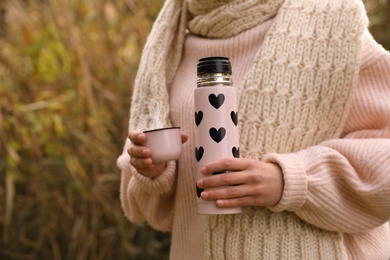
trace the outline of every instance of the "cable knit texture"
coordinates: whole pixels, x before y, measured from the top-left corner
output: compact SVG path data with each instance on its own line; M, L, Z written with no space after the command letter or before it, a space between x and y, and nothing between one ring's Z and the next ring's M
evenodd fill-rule
M193 0L189 0L189 10L193 17L189 22L188 25L189 30L193 33L210 38L217 38L219 39L228 38L255 26L275 15L284 0L271 0L266 1L262 0L240 1L224 0L226 1Z
M381 170L370 159L356 158L353 148L372 147L371 155L380 153L368 140L350 143L337 141L340 137L351 138L363 138L346 132L357 130L360 125L355 125L347 120L357 84L364 33L367 25L367 19L362 2L358 0L263 0L241 1L172 0L166 2L154 26L144 50L136 80L131 107L129 128L143 130L156 127L167 126L180 122L190 135L190 139L178 164L171 162L165 171L157 178L149 180L129 168L126 152L118 159L118 165L125 169L122 175L121 198L125 214L133 221L147 220L154 228L172 232L171 259L195 259L202 253L205 259L345 259L349 256L360 256L364 251L358 249L359 242L379 234L388 239L388 230L374 229L386 222L386 214L378 213L374 218L368 216L366 203L346 200L346 211L321 201L322 192L333 192L334 200L344 201L352 195L347 194L351 185L359 192L360 186L354 184L363 178L363 172L375 174ZM191 142L192 132L188 111L190 106L183 110L177 104L190 104L191 97L180 90L177 97L169 97L169 92L179 90L171 85L174 80L184 83L175 74L178 68L188 72L188 63L179 65L182 58L187 28L193 36L217 39L231 39L272 18L272 22L252 57L244 53L251 62L238 84L239 101L240 151L242 157L278 163L283 169L285 185L281 201L273 207L247 207L242 214L204 217L197 216L195 210L195 189L194 180L190 181L193 163ZM322 174L328 165L335 172L345 172L345 176L331 178L333 174ZM364 235L350 236L340 232L362 232L362 228L371 230ZM355 214L355 221L349 222L344 218L347 211ZM366 134L377 137L388 136L388 132ZM383 205L383 201L373 194L376 205ZM367 164L366 172L362 170L359 160ZM202 236L206 239L203 245L197 243ZM389 252L381 252L376 256L388 256ZM228 50L224 52L234 55L237 51ZM383 143L383 149L388 149L388 141ZM390 157L383 157L383 166ZM326 191L330 182L336 184ZM209 42L210 50L215 45Z
M261 159L264 154L272 152L289 153L317 144L325 140L340 136L350 104L351 94L357 79L362 41L362 37L366 23L361 3L354 1L304 1L294 0L285 2L279 11L242 85L239 97L240 129L240 148L243 157ZM276 259L289 259L293 258L306 259L319 259L324 258L343 259L347 257L340 234L328 232L313 227L299 220L296 215L285 212L273 214L264 209L256 208L248 208L243 214L231 216L211 216L206 232L206 259L216 259L220 255L224 259L266 259L273 255ZM303 181L298 187L286 189L283 198L298 207L304 203L306 186ZM304 179L304 171L298 171L296 176L289 177ZM243 247L234 247L234 241L238 242ZM283 201L277 206L284 210ZM289 234L293 234L293 243ZM290 183L285 178L286 186Z

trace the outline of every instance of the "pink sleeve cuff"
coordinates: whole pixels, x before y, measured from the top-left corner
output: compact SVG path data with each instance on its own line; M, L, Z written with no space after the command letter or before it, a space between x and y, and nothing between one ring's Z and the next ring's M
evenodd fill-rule
M149 178L144 176L140 174L132 167L132 173L139 186L139 188L150 194L155 195L163 194L167 193L171 191L176 180L176 161L172 160L167 162L166 167L162 174L154 178Z
M270 154L266 154L262 161L273 163L277 163L282 169L284 178L284 188L281 200L277 204L273 206L268 207L271 211L278 212L285 210L289 211L293 211L298 209L303 206L306 200L307 194L307 180L306 173L300 161L299 157L295 154L279 154L274 153Z

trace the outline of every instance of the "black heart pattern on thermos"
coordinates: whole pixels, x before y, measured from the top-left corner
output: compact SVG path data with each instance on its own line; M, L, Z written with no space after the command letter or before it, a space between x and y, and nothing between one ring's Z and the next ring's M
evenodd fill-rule
M210 94L209 97L209 101L212 106L217 109L221 107L223 104L225 100L225 98L224 94L220 94L217 96L214 94Z
M227 129L223 126L218 127L211 127L209 130L209 135L212 140L216 143L220 143L227 135ZM214 109L219 109L224 105L225 99L225 95L221 93L217 95L211 93L208 97L209 102ZM195 123L198 128L206 116L207 119L207 113L204 111L195 112ZM201 161L206 151L205 147L200 146L195 148L195 155L197 162ZM238 118L238 113L235 111L230 111L230 119L237 128ZM231 153L234 158L238 158L240 155L239 147L231 147ZM204 190L197 187L197 195L200 199L200 194ZM212 174L214 175L222 173L226 171L218 172Z

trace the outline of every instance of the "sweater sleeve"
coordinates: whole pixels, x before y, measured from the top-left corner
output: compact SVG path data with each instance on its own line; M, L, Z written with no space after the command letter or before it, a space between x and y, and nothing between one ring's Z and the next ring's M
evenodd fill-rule
M173 217L174 199L176 175L176 161L168 161L164 172L160 175L152 179L143 176L136 171L135 168L130 165L130 156L126 153L131 141L126 140L125 146L121 155L117 160L117 164L121 171L121 176L120 197L123 209L126 216L131 222L138 223L145 221L151 226L157 230L164 231L170 231L172 226Z
M346 233L357 232L376 227L390 220L390 54L386 51L367 33L365 37L365 46L363 51L362 62L358 83L344 130L342 138L326 141L320 144L292 154L269 154L264 157L265 161L278 163L283 170L285 185L282 198L278 204L268 208L274 212L286 210L291 211L307 222L324 229Z

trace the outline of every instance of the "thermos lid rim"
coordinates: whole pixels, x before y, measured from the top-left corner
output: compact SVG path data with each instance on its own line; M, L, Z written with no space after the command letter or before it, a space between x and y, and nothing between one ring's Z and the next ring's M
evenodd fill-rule
M203 74L216 73L227 73L231 75L232 73L231 64L229 58L225 57L215 56L213 57L208 57L202 58L198 60L197 69L197 74L198 76Z

